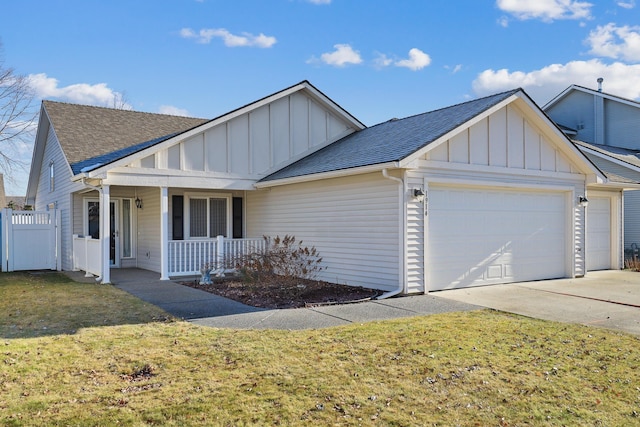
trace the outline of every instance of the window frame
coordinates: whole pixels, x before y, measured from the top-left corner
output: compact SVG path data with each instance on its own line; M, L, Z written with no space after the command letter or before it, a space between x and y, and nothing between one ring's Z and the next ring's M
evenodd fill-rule
M217 236L210 237L211 230L210 211L211 208L210 199L225 199L226 221L225 239L232 235L232 219L233 221L231 205L232 195L227 193L184 193L184 213L183 217L184 225L184 240L208 240L213 239ZM205 237L191 237L191 199L206 199L206 219L207 229Z
M49 192L54 192L55 190L55 163L52 159L49 163Z

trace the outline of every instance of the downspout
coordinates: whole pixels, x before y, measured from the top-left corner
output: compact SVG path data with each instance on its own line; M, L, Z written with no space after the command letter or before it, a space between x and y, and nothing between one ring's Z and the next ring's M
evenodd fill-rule
M90 184L86 182L87 178L83 176L82 180L82 184L87 187L94 190L98 191L101 196L103 192L103 191L102 187L98 187ZM102 276L100 276L95 278L95 280L98 284L102 279ZM102 197L100 196L99 200L102 200Z
M402 213L403 217L401 223L401 239L402 243L401 252L401 260L402 266L401 270L399 287L396 289L385 293L377 297L376 299L385 299L399 294L404 291L405 273L405 242L406 222L404 217L406 217L405 208L405 198L404 183L403 179L388 175L388 169L384 168L382 171L382 176L387 179L398 182L400 186L402 197Z

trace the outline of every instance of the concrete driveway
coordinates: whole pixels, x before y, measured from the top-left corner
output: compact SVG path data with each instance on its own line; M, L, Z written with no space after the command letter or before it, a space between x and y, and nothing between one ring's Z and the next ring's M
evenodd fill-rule
M640 335L640 273L636 272L610 270L590 272L583 278L539 281L440 291L431 293L431 295L461 302L482 306L535 318L603 327Z

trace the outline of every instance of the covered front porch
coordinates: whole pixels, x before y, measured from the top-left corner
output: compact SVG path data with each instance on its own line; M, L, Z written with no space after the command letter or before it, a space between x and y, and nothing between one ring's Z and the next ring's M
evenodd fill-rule
M140 268L158 273L161 281L176 277L197 275L205 267L220 271L228 271L236 266L237 261L245 255L266 250L266 243L263 237L248 238L244 233L245 228L244 190L210 190L186 188L109 186L87 188L72 195L72 252L73 270L80 270L97 277L101 283L111 283L111 268Z

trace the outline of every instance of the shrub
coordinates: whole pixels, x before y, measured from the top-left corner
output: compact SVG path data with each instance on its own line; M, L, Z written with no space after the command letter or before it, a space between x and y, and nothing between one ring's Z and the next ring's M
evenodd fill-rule
M637 256L633 256L635 257L627 259L625 261L625 267L630 270L638 272L640 272L640 260Z
M322 265L322 259L315 247L304 246L302 241L296 242L295 236L285 235L282 239L278 235L274 238L263 236L267 244L267 249L265 253L252 253L241 259L239 265L241 271L251 280L263 280L276 277L287 282L302 278L312 280L326 267Z

